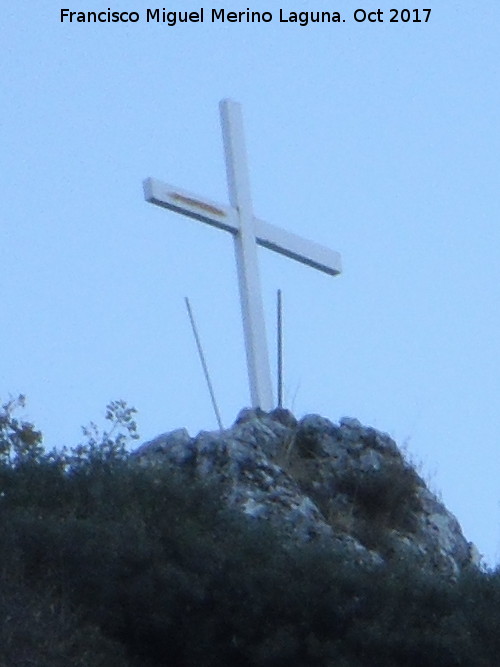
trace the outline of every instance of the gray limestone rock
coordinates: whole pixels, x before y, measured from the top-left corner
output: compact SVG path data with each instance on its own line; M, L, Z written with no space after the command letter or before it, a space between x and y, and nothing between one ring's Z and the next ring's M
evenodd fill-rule
M180 465L187 463L193 456L192 440L188 432L185 428L180 428L173 431L162 434L140 446L137 450L134 451L134 456L140 461L156 462L160 463L164 462L166 457Z
M319 415L308 415L297 421L289 411L280 409L267 413L260 410L246 409L241 412L233 426L221 432L202 432L192 439L184 428L164 434L142 445L131 455L142 465L165 465L180 469L190 475L218 483L223 501L257 520L269 521L292 539L300 541L323 540L344 548L358 562L377 563L411 554L425 567L452 577L468 566L478 564L477 550L464 538L457 520L425 485L423 481L406 461L393 440L386 434L362 425L357 419L343 418L338 425Z

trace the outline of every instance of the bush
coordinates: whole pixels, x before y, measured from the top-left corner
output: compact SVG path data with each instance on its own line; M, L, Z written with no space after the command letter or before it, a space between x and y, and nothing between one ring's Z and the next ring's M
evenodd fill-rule
M0 585L2 593L0 600L0 667L69 667L132 667L133 663L128 661L124 646L105 637L97 627L88 624L74 612L70 605L42 584L37 588L24 582L23 578L7 573L4 568L0 574Z
M390 528L403 528L407 527L409 517L419 509L418 490L421 483L417 473L408 465L401 463L388 463L377 470L363 471L353 468L348 469L343 475L338 478L338 491L352 497L360 514L370 520L381 520Z
M33 461L39 460L43 453L43 449L41 445L42 439L42 434L34 428L33 424L24 420L20 420L14 416L14 412L25 406L25 395L19 395L17 399L12 399L5 403L0 408L0 463L11 465L15 465L22 462Z
M93 430L94 444L56 456L39 453L26 462L6 457L0 466L0 589L0 667L36 666L195 667L279 667L291 664L313 667L409 667L425 665L444 667L496 665L500 648L500 574L468 571L455 584L414 566L411 561L374 568L361 567L347 554L322 545L293 546L265 523L226 509L220 501L218 489L160 468L142 468L123 452L124 439L115 447L117 430L103 438Z

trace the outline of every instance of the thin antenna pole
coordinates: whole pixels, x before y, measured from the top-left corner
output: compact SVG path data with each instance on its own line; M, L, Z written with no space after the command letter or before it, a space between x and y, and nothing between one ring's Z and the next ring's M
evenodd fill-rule
M282 328L282 294L280 289L278 289L277 294L277 376L278 398L278 407L281 408L283 403L283 351Z
M212 402L213 407L220 430L222 431L223 427L214 392L210 378L203 350L201 344L196 325L190 304L188 297L185 297L185 301L191 325L203 370Z

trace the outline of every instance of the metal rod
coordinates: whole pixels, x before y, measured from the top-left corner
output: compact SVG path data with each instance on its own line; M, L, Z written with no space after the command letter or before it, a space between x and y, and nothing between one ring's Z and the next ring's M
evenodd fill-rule
M283 351L282 328L282 294L280 289L278 289L277 294L277 376L278 398L278 406L280 409L283 405Z
M214 392L210 378L203 350L201 344L196 325L190 304L188 297L185 297L185 301L191 325L203 370L207 384L219 428L222 432L223 427Z

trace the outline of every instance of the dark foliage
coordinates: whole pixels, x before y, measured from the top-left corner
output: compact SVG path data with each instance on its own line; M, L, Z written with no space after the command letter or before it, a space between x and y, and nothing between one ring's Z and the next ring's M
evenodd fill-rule
M378 469L363 471L354 468L348 469L337 479L337 491L352 498L354 514L351 529L353 535L369 548L373 548L382 553L391 552L391 542L388 536L391 529L411 533L416 532L416 513L420 508L418 490L422 483L416 471L402 460L389 463Z
M4 457L0 465L0 666L151 667L278 667L292 665L308 667L484 667L497 665L500 651L500 574L469 571L454 583L418 569L412 562L369 569L322 545L291 546L265 524L222 508L217 489L192 481L161 468L141 468L125 452L126 437L136 433L131 413L121 402L108 414L115 430L100 435L96 429L87 432L88 443L58 455L37 449L32 456L11 456L13 430L0 425Z

